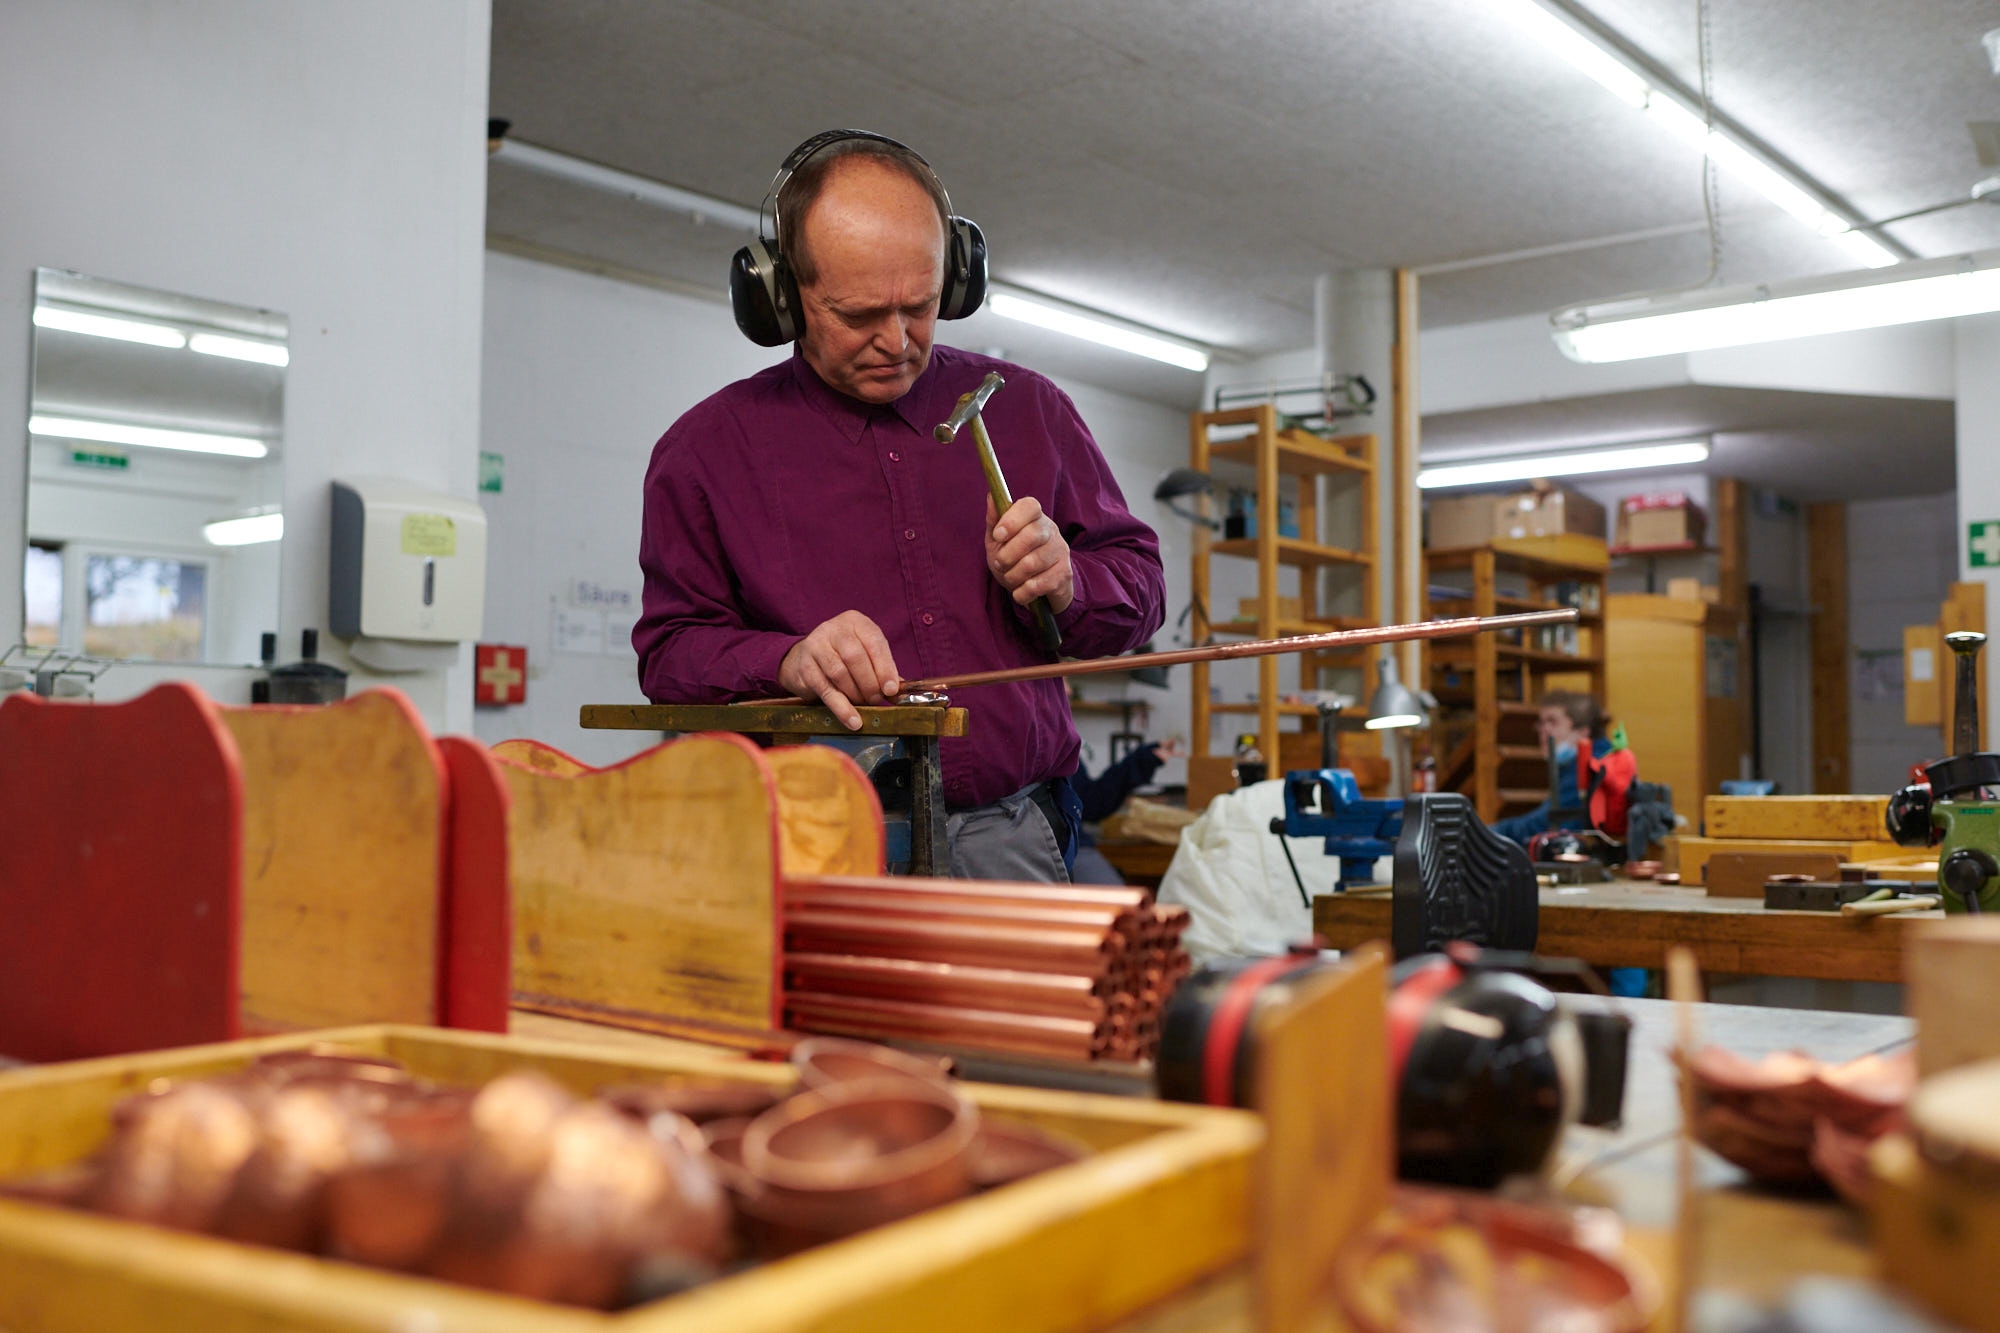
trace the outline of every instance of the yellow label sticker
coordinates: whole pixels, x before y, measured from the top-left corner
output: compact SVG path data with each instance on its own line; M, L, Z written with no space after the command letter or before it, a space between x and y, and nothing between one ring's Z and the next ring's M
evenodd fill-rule
M439 514L410 514L403 517L401 529L401 551L406 554L422 556L454 556L456 552L456 534L454 522L450 516Z

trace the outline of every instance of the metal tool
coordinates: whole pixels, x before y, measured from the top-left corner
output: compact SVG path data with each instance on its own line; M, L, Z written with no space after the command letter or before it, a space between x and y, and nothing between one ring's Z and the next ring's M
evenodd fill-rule
M1946 912L1983 912L2000 910L2000 802L1987 797L1988 788L2000 788L2000 753L1979 751L1977 654L1987 639L1983 633L1960 631L1944 636L1956 659L1953 739L1957 753L1924 766L1926 782L1903 788L1891 801L1886 822L1898 844L1939 847L1938 884Z
M1014 505L1012 496L980 414L985 404L1006 381L998 372L989 372L976 389L961 396L951 415L934 429L934 438L941 443L952 444L961 429L970 425L980 462L998 515L1003 515ZM1036 598L1031 608L1042 646L1053 654L1060 649L1062 638L1046 596Z
M1188 663L1329 650L1403 641L1455 637L1514 627L1575 622L1578 611L1567 608L1481 617L1461 617L1359 629L1333 631L1268 640L1254 640L1145 654L1141 660L1150 670ZM961 674L906 682L903 689L950 691L981 685L1132 670L1135 660L1130 654Z

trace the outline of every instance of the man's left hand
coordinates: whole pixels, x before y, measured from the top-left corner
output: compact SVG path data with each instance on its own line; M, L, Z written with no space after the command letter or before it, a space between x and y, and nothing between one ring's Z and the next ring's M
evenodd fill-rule
M1060 615L1074 600L1074 577L1069 546L1052 520L1044 514L1039 502L1030 496L1017 499L1003 515L997 515L991 496L986 499L986 558L990 572L1009 590L1015 603L1025 606L1046 595L1051 611Z

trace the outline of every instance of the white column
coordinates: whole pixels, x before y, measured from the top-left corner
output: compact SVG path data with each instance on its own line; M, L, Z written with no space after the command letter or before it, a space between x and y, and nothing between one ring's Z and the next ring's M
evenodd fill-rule
M2000 568L1988 565L1973 569L1967 537L1970 523L2000 520L2000 314L1989 314L1956 320L1956 425L1957 523L1954 538L1961 580L1986 583L1986 623L1989 636L2000 636ZM1997 669L1992 663L1993 646L1986 649L1989 698L2000 697L1992 692ZM2000 728L1986 721L1987 737L2000 736Z

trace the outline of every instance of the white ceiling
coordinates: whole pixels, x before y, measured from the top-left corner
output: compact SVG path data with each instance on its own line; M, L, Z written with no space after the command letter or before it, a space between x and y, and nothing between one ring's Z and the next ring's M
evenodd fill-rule
M895 0L495 0L490 108L522 139L753 206L782 155L810 133L834 125L864 126L905 139L928 157L991 242L996 277L1246 354L1308 345L1314 274L1356 266L1418 266L1700 221L1699 159L1506 22L1492 0ZM1966 122L2000 119L2000 90L1978 41L2000 18L1992 0L1712 0L1715 103L1869 218L1959 198L1982 174ZM720 288L736 235L494 163L489 192L490 231L708 289ZM1689 233L1424 278L1421 315L1427 328L1496 318L1700 278L1708 266L1706 237ZM1832 245L1725 178L1722 184L1722 282L1765 280L1851 267ZM1695 83L1695 0L1587 0L1587 8L1690 84ZM2000 245L2000 206L1982 204L1896 226L1892 234L1922 256ZM1189 407L1199 389L1183 371L1143 371L1116 357L1079 376ZM977 347L1000 339L966 328L950 340ZM1004 345L1015 356L1032 337L1007 324Z

